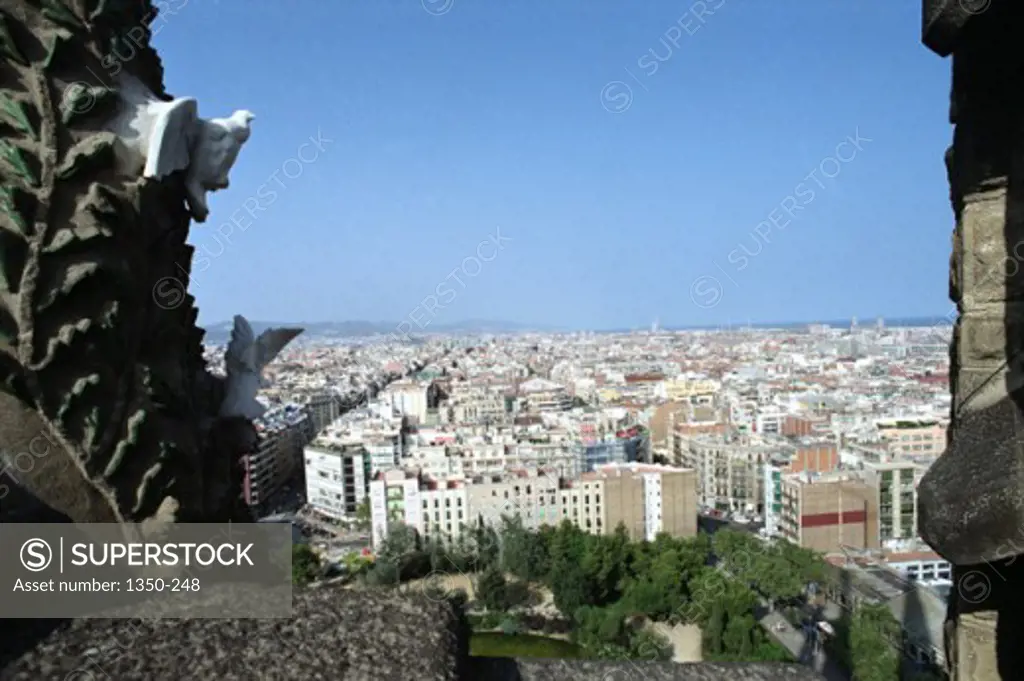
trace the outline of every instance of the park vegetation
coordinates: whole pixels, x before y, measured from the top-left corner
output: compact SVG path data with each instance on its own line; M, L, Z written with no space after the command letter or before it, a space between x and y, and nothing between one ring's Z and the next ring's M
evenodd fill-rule
M556 527L546 526L536 531L525 529L518 518L504 518L498 529L480 524L451 546L425 542L409 527L394 526L378 553L374 569L365 577L370 584L397 584L438 572L473 575L476 599L471 620L480 629L516 634L526 631L537 586L548 590L564 622L527 627L554 633L568 630L569 637L590 657L613 659L671 659L670 645L646 625L652 622L699 625L704 633L704 659L789 661L789 654L771 640L759 625L756 612L761 605L762 594L752 585L716 566L711 539L705 533L691 539L676 539L662 533L652 541L633 541L622 526L610 535L591 535L566 522ZM751 581L776 599L797 597L801 588L791 589L792 581L778 578L784 593L776 593L775 582L762 578ZM465 593L454 596L464 603Z

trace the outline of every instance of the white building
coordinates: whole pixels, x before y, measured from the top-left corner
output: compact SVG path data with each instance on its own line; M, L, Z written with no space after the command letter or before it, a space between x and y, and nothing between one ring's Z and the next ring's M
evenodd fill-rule
M662 529L662 502L661 473L642 473L643 487L645 499L644 510L644 517L645 539L649 541L654 541L657 535Z
M373 544L378 549L387 535L389 526L400 522L413 529L425 540L446 543L457 540L469 526L469 508L467 490L464 482L459 480L422 480L415 473L399 470L393 470L381 475L370 483L370 502Z
M361 447L315 441L305 449L306 500L317 512L332 518L340 519L353 516L359 505L366 497L369 462Z
M399 382L389 385L382 399L389 402L394 412L415 419L417 424L425 424L427 416L427 385L413 382Z

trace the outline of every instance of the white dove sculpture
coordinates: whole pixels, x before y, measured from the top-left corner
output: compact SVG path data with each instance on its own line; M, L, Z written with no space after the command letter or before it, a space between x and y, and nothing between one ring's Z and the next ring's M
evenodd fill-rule
M290 341L303 332L302 328L269 328L256 338L248 321L240 315L236 315L230 341L225 356L226 379L225 396L219 412L221 417L242 417L252 420L257 419L265 413L266 409L256 398L258 390L269 385L262 373L265 367L270 364Z
M205 222L209 214L206 192L228 188L228 175L237 158L242 145L249 139L254 113L241 109L228 118L201 119L198 115L198 101L193 98L180 98L167 102L158 98L136 79L125 74L120 81L120 95L127 105L112 127L125 143L144 159L143 177L161 179L177 171L185 170L187 198L190 212L197 222Z

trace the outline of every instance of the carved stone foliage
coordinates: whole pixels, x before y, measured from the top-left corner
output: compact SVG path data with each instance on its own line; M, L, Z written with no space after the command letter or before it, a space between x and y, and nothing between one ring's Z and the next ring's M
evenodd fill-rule
M73 463L84 484L106 501L117 520L135 521L152 517L161 508L179 520L223 518L223 481L204 480L205 418L215 407L202 398L209 390L193 298L185 292L192 252L185 243L190 223L180 176L158 181L123 175L117 168L118 140L102 127L119 105L115 75L125 69L163 97L160 62L149 48L147 24L156 15L149 2L118 0L1 0L0 5L0 380L3 390L35 412ZM30 489L48 484L39 479L25 481Z

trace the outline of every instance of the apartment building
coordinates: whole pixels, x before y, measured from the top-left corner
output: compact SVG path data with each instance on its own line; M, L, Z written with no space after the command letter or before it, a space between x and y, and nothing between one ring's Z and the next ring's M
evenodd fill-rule
M884 560L886 565L897 572L908 580L928 586L950 586L952 582L952 569L951 564L933 551L926 547L919 547L918 550L898 550L886 553Z
M692 537L697 535L697 474L695 470L648 464L633 463L599 467L597 471L598 479L604 483L605 501L605 533L612 531L622 522L634 540L653 541L657 534L664 532L674 537Z
M664 386L666 397L669 401L682 401L700 405L712 405L716 394L720 389L720 384L715 381L703 379L692 380L683 378L679 378L665 381Z
M763 507L764 513L765 532L770 538L779 534L779 530L782 512L782 480L790 463L784 458L777 459L773 458L766 462L764 466L764 488L765 498Z
M503 473L494 472L488 475L479 475L472 478L467 488L472 522L498 526L503 516L519 517L525 528L536 529L543 525L556 525L569 515L564 513L562 492L566 483L559 470L547 468L511 468Z
M424 424L427 418L428 404L428 384L414 381L399 381L391 384L380 396L382 401L390 405L394 412L406 417L416 424Z
M393 470L381 474L371 481L369 488L373 546L378 547L387 534L389 526L399 522L417 531L424 540L445 543L457 541L469 527L469 508L466 483L462 480L432 480L409 471Z
M511 412L511 397L505 394L504 389L496 389L485 386L455 385L443 408L439 408L439 421L445 424L462 424L486 422L498 423L504 421Z
M368 482L371 476L370 461L361 442L341 442L319 438L305 448L306 501L315 511L330 518L341 519L354 516L358 507L366 498Z
M759 516L763 514L764 496L764 464L779 448L770 446L759 438L739 433L683 435L676 433L674 458L676 465L696 470L699 501L701 505L722 511Z
M371 517L371 537L374 548L379 550L387 536L389 527L395 524L404 524L415 528L415 521L419 516L419 499L420 479L417 473L400 470L394 470L379 474L368 484L368 493Z
M400 430L396 428L364 432L362 443L365 453L369 460L371 475L375 475L379 472L391 470L397 467L402 455L402 439Z
M611 464L572 480L558 477L555 471L539 469L509 470L506 474L434 480L406 471L391 471L380 475L370 483L371 510L375 541L386 536L387 525L398 520L417 530L421 536L443 542L454 541L477 524L500 527L502 517L518 517L526 528L535 530L544 525L557 525L566 519L587 533L610 534L622 523L634 540L652 539L661 532L680 537L696 536L697 529L696 478L695 471L635 463L631 464Z
M563 385L541 378L534 378L521 383L518 390L519 396L525 400L525 410L529 413L539 413L564 411L570 409L572 405L572 397Z
M879 511L879 540L883 546L894 541L911 539L918 536L917 513L917 486L926 469L922 466L909 461L891 461L865 464L865 469L877 491L877 503Z
M341 414L341 398L333 392L323 391L309 395L305 404L310 417L314 434L318 434L330 424L337 420Z
M784 432L787 417L787 413L780 409L775 407L759 407L756 411L753 422L753 432L764 435L780 435Z
M906 456L937 457L943 452L946 446L946 425L940 421L923 419L888 419L875 422L876 428L881 437L887 444L889 451L895 456Z
M259 437L256 449L242 457L243 479L243 494L245 501L258 516L273 511L267 505L277 493L290 483L300 484L298 476L302 469L302 453L304 445L313 438L313 424L307 411L295 403L269 410L262 418L253 423Z
M836 473L825 475L803 473L783 476L781 483L781 505L778 524L779 535L801 546L824 553L840 552L844 549L875 549L879 548L877 493L875 487L863 479L848 473Z
M829 473L836 470L840 463L840 454L835 443L809 440L795 443L786 472L793 473L807 472L820 473Z

